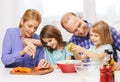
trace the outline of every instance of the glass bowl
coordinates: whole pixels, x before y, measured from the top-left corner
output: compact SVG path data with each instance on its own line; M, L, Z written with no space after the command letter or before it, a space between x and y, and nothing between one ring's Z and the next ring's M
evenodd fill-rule
M80 77L81 79L82 77L82 82L90 82L88 81L93 82L98 81L96 80L100 78L96 76L99 76L99 69L102 65L102 62L95 62L87 60L83 61L79 60L75 60L74 62L74 66L76 71Z
M100 70L98 69L102 66L102 62L98 62L100 61L96 62L86 60L82 61L83 60L75 60L74 62L74 66L77 73L81 74L85 74L86 75L87 73L87 76L90 72L93 73L93 71L98 70Z

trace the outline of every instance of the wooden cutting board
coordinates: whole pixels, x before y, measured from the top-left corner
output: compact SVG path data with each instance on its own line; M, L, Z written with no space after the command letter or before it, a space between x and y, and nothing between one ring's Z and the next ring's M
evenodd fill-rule
M42 75L50 73L54 71L54 69L52 68L44 68L46 69L41 69L38 71L33 71L30 73L26 73L14 72L10 71L10 74L23 75Z

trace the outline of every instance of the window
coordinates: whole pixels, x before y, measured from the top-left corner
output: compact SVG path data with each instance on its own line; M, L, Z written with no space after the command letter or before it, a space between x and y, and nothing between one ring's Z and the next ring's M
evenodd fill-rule
M67 41L68 41L72 34L69 33L65 31L66 30L62 28L60 24L60 20L62 15L63 15L67 12L74 12L80 14L83 12L83 0L42 0L42 13L44 18L42 19L45 21L41 22L44 24L42 25L48 24L52 24L57 26L61 31L62 35L64 35L63 39Z
M63 15L63 13L70 12L70 11L77 12L82 12L83 10L83 2L82 1L84 0L42 0L42 9L44 17L54 16L58 15L57 16Z
M115 25L117 28L117 30L119 25L117 24L120 24L120 3L119 5L120 1L120 0L96 0L96 16L97 20L103 19L104 20L110 23L111 24Z

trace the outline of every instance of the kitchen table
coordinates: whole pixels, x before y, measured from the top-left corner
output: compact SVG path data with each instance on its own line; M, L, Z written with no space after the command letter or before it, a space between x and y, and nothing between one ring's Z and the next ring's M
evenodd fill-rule
M60 69L54 69L54 71L50 73L43 75L18 75L10 74L10 71L13 69L9 68L0 68L0 81L5 82L21 82L19 81L24 82L82 82L82 78L80 77L78 73L62 73ZM95 82L99 82L99 76L97 76L98 78L95 77ZM89 81L92 82L94 81Z
M62 73L60 69L54 69L54 71L50 73L43 75L18 75L10 74L10 71L13 69L9 68L0 67L0 81L5 82L83 82L83 80L81 76L77 73ZM87 76L87 81L85 82L99 82L99 76L100 78L99 74L99 70L94 70L94 71L88 78ZM115 80L115 82L120 82L120 77L119 79L120 75L120 71L115 71L115 77L117 77Z

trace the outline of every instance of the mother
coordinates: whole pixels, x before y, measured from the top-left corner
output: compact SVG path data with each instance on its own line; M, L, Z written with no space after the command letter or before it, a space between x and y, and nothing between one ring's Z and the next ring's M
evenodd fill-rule
M46 68L50 66L50 64L44 59L44 55L42 47L34 47L34 48L30 45L25 45L23 41L24 38L39 39L39 36L36 34L35 33L38 28L40 23L41 23L41 15L37 10L33 9L29 9L27 10L26 10L22 17L20 21L19 27L15 28L8 28L5 34L2 47L2 57L1 59L3 63L5 66L6 67L15 67L20 66L33 67L38 66L40 68Z

